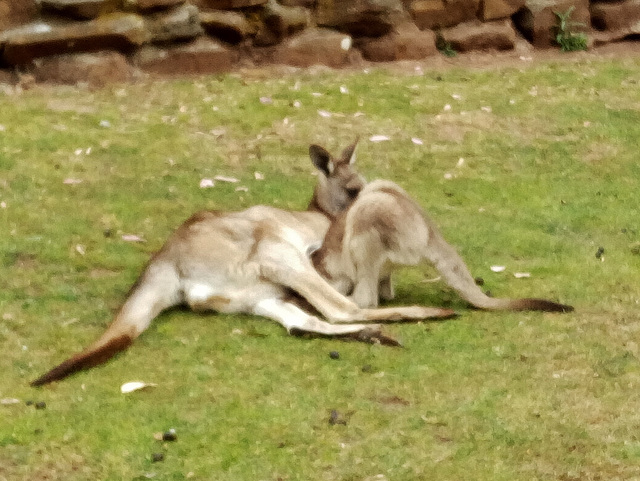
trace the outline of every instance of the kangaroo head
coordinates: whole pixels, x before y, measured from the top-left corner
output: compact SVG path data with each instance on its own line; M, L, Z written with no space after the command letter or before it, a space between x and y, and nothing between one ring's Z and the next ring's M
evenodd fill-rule
M348 208L355 199L366 183L365 179L358 173L354 166L355 160L355 150L358 140L344 149L340 156L335 158L323 147L316 145L310 145L309 154L314 165L318 170L318 179L311 202L308 209L322 212L331 218L337 217L340 213Z

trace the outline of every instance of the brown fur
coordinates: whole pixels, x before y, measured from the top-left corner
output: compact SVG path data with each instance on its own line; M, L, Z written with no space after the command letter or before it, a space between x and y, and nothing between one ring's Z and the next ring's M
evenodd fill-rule
M435 225L409 195L397 185L389 181L375 181L365 187L348 210L343 212L332 224L327 233L322 248L315 252L312 259L317 270L339 291L350 296L361 307L376 307L380 297L388 299L394 297L390 276L396 265L415 265L428 260L438 269L445 281L467 301L478 308L494 310L534 310L554 312L571 312L573 307L542 299L502 299L489 297L478 287L461 257L445 240Z
M101 347L95 350L89 349L78 354L65 361L37 379L31 382L31 386L40 386L63 378L73 373L83 369L87 369L106 362L118 353L125 350L132 344L133 340L130 336L123 335L109 341Z

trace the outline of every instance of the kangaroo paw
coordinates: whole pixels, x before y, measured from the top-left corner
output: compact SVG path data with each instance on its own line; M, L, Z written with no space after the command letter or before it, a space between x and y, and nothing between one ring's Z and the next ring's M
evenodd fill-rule
M402 347L402 345L398 340L393 337L389 335L384 333L380 327L374 327L370 326L356 333L352 336L358 341L384 345L389 346L398 347Z

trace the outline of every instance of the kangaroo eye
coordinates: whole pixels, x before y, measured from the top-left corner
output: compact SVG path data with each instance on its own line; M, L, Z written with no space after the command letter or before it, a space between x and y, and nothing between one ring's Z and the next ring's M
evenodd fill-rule
M360 189L358 188L351 188L346 190L347 194L348 195L350 199L355 199L358 195L360 191Z

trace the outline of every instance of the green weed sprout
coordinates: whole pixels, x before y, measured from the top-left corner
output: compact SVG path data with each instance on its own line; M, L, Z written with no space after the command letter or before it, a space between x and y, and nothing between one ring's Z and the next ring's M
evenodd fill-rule
M572 5L566 12L562 13L558 12L554 12L557 18L557 22L556 29L557 31L555 39L563 52L587 50L587 37L583 32L576 33L572 30L576 27L583 26L585 25L580 22L574 22L569 19L574 9Z

